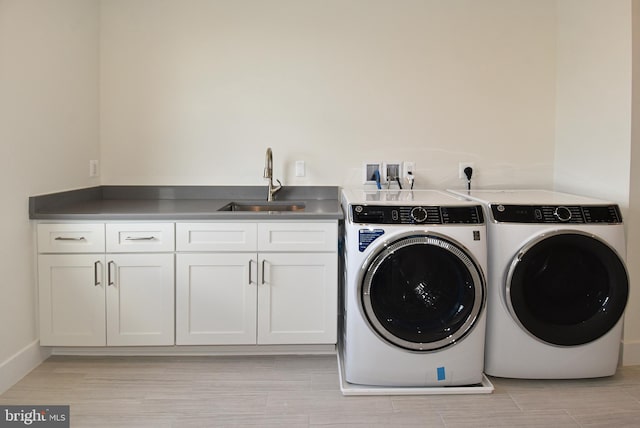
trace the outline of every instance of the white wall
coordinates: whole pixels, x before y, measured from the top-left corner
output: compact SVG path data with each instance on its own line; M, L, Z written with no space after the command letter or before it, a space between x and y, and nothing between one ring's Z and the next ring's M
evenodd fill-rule
M555 186L560 189L614 200L626 208L628 204L630 167L631 105L631 0L558 0L557 56L558 60L556 115L557 119L554 172Z
M265 147L273 147L276 176L286 184L361 185L363 161L410 160L417 162L417 187L445 188L464 185L457 177L458 161L475 162L477 186L552 186L555 121L555 0L458 0L445 2L438 0L322 0L180 0L158 2L154 0L111 0L101 2L101 141L102 183L112 184L265 184L262 177ZM307 161L307 177L293 177L293 161Z
M88 178L88 160L98 156L98 2L86 0L0 0L0 160L0 193L2 197L2 221L0 225L0 358L0 392L22 376L21 370L30 370L29 361L36 364L38 359L35 274L32 227L28 218L28 196L94 184Z
M640 217L638 211L640 200L639 189L634 184L632 170L637 176L640 163L637 153L632 159L632 108L632 0L558 0L558 31L557 126L555 151L554 180L556 189L615 201L622 207L627 231L627 258L631 284L631 293L625 316L624 347L624 364L640 364L640 302L637 298L640 288L640 266L633 262L640 253ZM640 57L636 51L636 63Z
M632 44L633 52L633 81L632 90L631 163L629 205L626 215L628 245L627 250L628 269L634 286L631 291L630 302L627 308L626 319L624 364L640 364L640 266L637 262L640 258L640 0L633 0L632 4L633 28Z

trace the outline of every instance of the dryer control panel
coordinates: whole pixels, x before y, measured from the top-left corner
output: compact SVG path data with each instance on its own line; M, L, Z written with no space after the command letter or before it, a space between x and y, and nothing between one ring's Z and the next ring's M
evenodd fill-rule
M481 206L404 206L382 205L351 205L350 208L352 222L360 224L484 224L484 219Z
M617 224L622 223L622 216L618 205L563 206L559 205L514 205L492 204L491 209L493 217L496 222L511 223L572 223L576 224L595 223Z

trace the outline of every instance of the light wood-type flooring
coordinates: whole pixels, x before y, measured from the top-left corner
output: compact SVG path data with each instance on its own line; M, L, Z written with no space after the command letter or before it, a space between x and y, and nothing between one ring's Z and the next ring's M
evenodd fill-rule
M547 381L514 380L490 378L496 388L493 394L463 395L386 396L344 396L340 393L335 355L317 356L125 357L51 357L12 388L0 396L0 405L70 404L72 427L213 427L236 426L267 427L525 427L640 427L640 366L622 368L611 378L583 380Z

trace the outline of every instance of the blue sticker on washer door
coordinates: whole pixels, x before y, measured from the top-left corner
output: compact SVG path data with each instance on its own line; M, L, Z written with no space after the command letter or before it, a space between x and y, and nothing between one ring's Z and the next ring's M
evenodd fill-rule
M362 252L376 239L385 233L383 229L359 229L359 251Z

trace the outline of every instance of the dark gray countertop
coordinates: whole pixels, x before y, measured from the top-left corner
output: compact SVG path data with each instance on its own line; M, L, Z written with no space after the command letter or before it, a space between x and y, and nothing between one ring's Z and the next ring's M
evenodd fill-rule
M266 186L100 186L89 188L29 197L29 215L30 219L53 220L243 220L268 220L279 219L288 220L343 219L343 214L339 200L339 188L334 186L286 186L276 194L276 201L283 202L287 201L306 204L304 211L231 212L218 210L231 201L266 201L267 190Z

